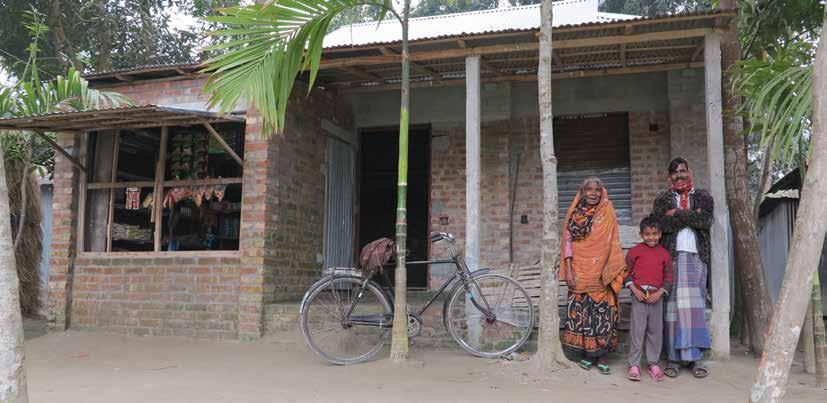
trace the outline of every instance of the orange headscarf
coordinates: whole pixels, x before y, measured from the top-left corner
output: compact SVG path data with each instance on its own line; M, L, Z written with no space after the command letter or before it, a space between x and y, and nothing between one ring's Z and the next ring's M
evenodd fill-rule
M613 305L616 300L616 294L620 291L627 269L619 238L619 229L614 208L608 196L607 190L601 184L601 198L596 208L592 222L591 231L585 239L572 243L572 269L575 279L575 286L570 291L581 293L589 293L594 299L602 300L607 296ZM582 189L577 194L567 212L563 226L561 260L559 275L561 280L566 280L567 268L565 261L565 248L566 240L570 236L567 228L573 212L578 205L582 196ZM608 295L603 295L610 290L614 291Z

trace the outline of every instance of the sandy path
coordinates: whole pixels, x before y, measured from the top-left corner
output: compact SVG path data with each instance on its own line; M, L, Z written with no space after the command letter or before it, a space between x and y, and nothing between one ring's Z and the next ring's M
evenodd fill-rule
M31 402L93 403L98 402L331 402L336 401L397 402L549 402L553 401L662 402L718 402L745 401L757 361L741 355L725 363L710 363L712 375L704 380L695 380L685 372L677 379L656 384L649 379L633 384L622 378L623 364L619 359L612 363L613 375L605 376L576 369L558 371L548 380L538 380L528 375L531 371L531 363L487 360L472 357L460 352L423 351L414 346L408 363L395 365L383 359L355 366L341 367L325 364L309 353L301 343L266 340L255 342L216 342L164 337L132 337L70 331L45 335L27 341L26 350ZM827 402L827 391L814 389L811 376L802 375L799 365L795 370L788 402Z

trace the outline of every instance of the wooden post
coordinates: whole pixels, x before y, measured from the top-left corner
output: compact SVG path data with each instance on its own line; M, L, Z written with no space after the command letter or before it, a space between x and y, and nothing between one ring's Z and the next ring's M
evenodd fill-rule
M115 189L110 187L109 192L109 203L107 227L106 240L107 238L106 252L112 252L112 231L114 216L114 211ZM113 184L116 182L117 178L118 161L119 157L120 130L116 130L114 136L112 170L110 183Z
M161 140L159 154L159 158L156 167L156 174L154 188L153 215L155 220L154 235L154 251L157 252L161 251L161 244L163 209L163 196L164 190L163 183L165 176L166 156L168 137L168 126L161 127Z
M81 169L84 165L74 162L79 161L72 158L73 163L80 169L78 185L78 199L77 240L77 252L81 253L85 251L86 209L87 188L88 176L85 168ZM88 143L89 133L85 132L81 134L79 145L78 159L85 162L88 154Z
M466 263L471 271L478 270L480 262L480 199L481 133L480 117L481 113L480 88L480 56L471 56L466 58L466 242L465 255Z
M711 263L709 268L711 272L712 316L710 323L713 356L717 359L728 359L730 352L729 326L730 322L730 287L727 225L729 216L726 200L724 169L722 104L722 95L721 88L722 82L720 37L719 33L710 33L705 36L704 56L707 146L710 177L710 192L715 201L714 221L710 231L712 250Z
M224 150L228 152L233 159L243 168L243 161L237 154L225 141L215 129L207 121L202 122L203 125L217 142L221 145Z

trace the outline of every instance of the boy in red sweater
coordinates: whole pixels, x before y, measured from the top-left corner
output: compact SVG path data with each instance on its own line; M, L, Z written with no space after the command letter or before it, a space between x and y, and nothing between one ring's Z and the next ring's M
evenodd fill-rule
M671 291L673 283L673 268L670 253L663 247L659 245L662 231L660 221L655 217L650 215L640 222L640 235L644 242L637 245L628 251L625 262L629 268L629 273L624 282L633 295L631 302L631 324L629 336L628 378L633 381L640 381L640 360L643 352L644 336L646 340L646 352L649 374L656 381L662 381L665 375L658 364L662 346L663 328L663 304L665 297Z

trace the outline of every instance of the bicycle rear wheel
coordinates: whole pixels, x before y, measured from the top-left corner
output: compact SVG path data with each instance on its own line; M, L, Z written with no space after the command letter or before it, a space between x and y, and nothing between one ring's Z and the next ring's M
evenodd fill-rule
M446 325L451 336L467 351L480 357L495 358L509 354L524 345L533 330L533 309L529 295L518 282L506 276L495 274L486 274L473 279L479 287L469 284L470 293L462 285L451 295L446 313ZM486 314L481 308L488 310L490 315Z
M364 280L353 277L336 277L317 286L307 298L300 316L302 334L309 348L315 353L329 362L342 365L360 363L371 359L382 347L389 332L389 326L379 326L352 324L353 320L369 323L389 322L392 317L392 307L386 296L374 282L368 282L363 293L359 292ZM353 304L353 312L345 319L346 313Z

